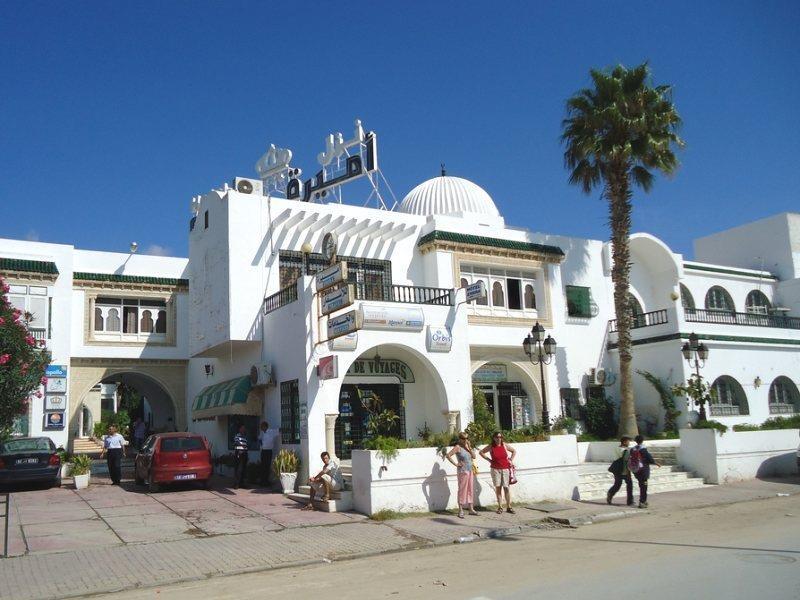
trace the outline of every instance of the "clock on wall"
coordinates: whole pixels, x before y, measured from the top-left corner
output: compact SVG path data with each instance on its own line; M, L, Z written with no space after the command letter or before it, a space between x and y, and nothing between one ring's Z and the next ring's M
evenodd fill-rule
M322 254L326 261L331 264L336 261L337 245L337 240L336 235L332 232L327 232L323 238L322 243Z

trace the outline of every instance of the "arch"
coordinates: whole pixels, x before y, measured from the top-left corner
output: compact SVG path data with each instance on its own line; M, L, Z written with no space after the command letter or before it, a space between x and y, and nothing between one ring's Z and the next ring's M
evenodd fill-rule
M95 306L95 322L94 331L104 331L104 321L101 308Z
M712 286L705 295L705 308L708 310L718 311L735 312L735 306L731 296L726 289L721 286Z
M642 305L635 295L631 291L628 294L628 304L632 319L631 324L632 328L642 327L646 325L645 319L642 316L644 312Z
M771 303L764 293L759 290L752 290L747 295L745 303L745 312L766 315L771 307Z
M800 412L800 394L797 387L789 377L783 376L778 376L773 381L769 390L769 404L770 414L791 414Z
M680 285L680 296L682 307L686 310L696 310L696 305L693 296L687 287L682 283Z
M496 306L505 307L505 300L503 286L501 282L495 281L492 285L492 306L498 307Z
M522 361L511 357L499 355L482 356L479 360L471 360L471 379L478 369L487 364L502 364L509 368L508 378L512 380L519 379L524 391L532 399L535 415L534 422L541 423L542 405L539 373L529 361ZM548 405L549 411L553 415L553 400L549 399Z
M524 291L524 309L536 309L536 300L534 288L532 284L526 284Z
M749 407L745 392L737 380L727 375L724 375L717 378L713 383L711 387L712 392L711 409L711 414L715 416L728 416L749 415Z

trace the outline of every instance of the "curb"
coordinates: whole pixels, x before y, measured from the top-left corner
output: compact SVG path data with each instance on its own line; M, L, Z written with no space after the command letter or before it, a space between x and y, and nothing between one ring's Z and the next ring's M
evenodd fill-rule
M588 525L595 523L608 522L627 518L631 518L651 514L649 510L643 510L628 510L604 513L599 513L587 515L582 515L574 517L548 517L547 519L553 522L565 525L576 527Z

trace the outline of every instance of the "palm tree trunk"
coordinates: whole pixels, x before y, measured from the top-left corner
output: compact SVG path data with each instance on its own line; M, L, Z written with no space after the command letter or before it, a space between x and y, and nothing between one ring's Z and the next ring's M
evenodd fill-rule
M638 434L632 383L631 327L631 313L628 300L629 288L630 260L629 240L632 210L630 185L628 178L628 170L625 166L620 165L611 168L608 174L605 194L609 203L610 225L612 234L613 254L612 279L614 290L614 302L617 324L619 365L620 405L619 434L633 436Z

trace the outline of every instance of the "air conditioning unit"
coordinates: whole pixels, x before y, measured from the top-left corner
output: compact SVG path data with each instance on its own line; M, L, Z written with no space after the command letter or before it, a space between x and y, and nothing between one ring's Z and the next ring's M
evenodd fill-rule
M616 375L610 371L602 368L597 368L594 373L594 380L597 385L609 386L613 384L616 379Z
M233 182L235 191L245 194L263 195L263 181L246 178L236 177Z
M260 386L271 386L275 385L275 382L272 365L269 363L264 363L262 364L252 366L250 372L251 385L255 387Z

